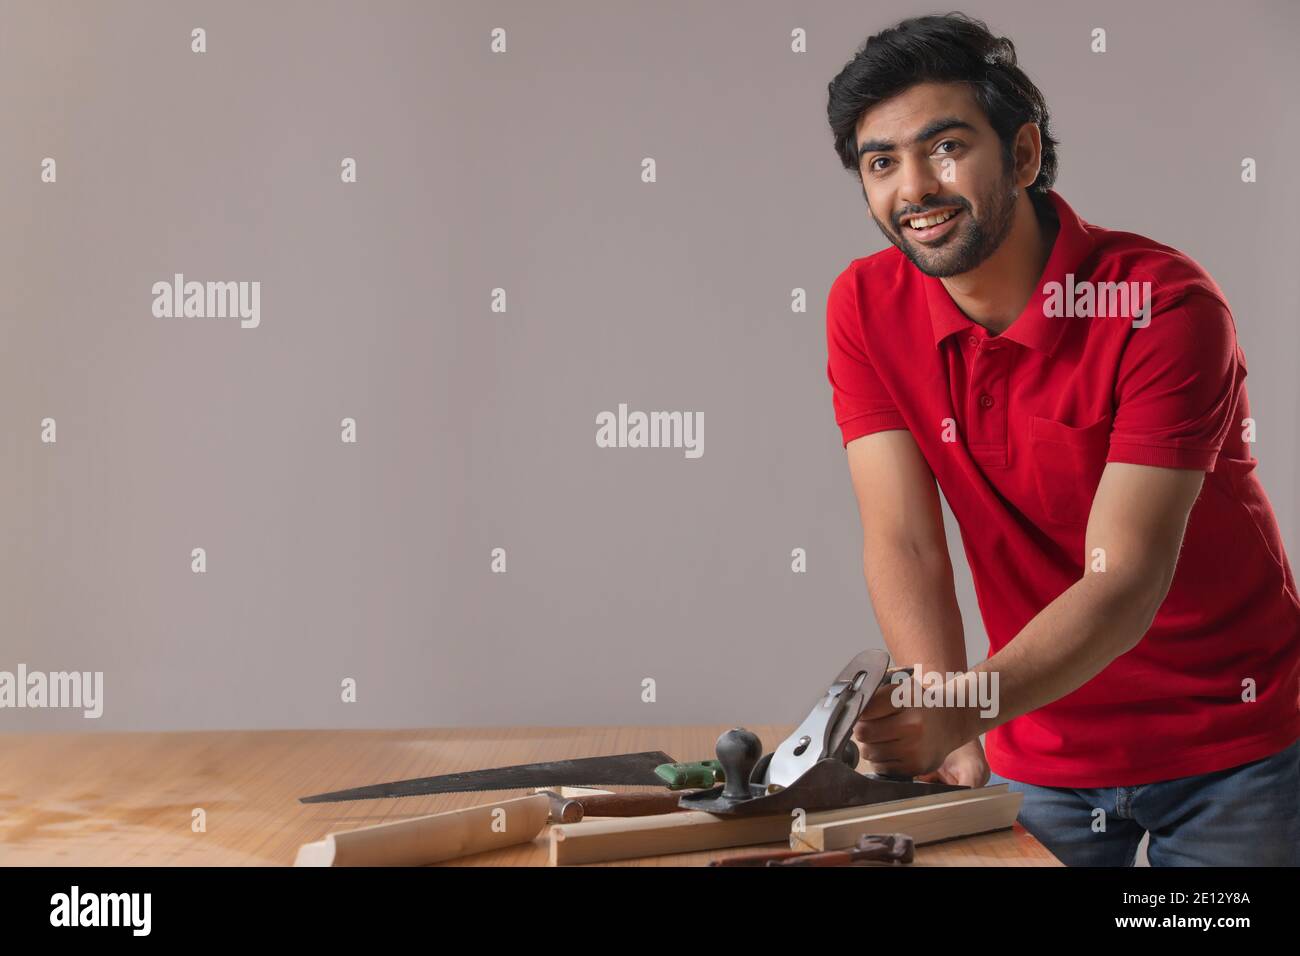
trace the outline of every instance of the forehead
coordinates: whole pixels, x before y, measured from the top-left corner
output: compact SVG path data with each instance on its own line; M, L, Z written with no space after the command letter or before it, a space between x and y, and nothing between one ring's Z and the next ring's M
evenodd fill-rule
M920 130L933 120L944 117L956 117L978 128L989 128L987 120L967 84L925 82L913 86L872 106L861 115L856 126L856 137L859 144L869 139L905 144Z

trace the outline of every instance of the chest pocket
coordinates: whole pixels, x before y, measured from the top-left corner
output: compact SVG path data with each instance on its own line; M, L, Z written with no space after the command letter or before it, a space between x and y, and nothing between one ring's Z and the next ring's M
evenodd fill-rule
M1045 520L1050 524L1077 526L1086 525L1092 503L1107 457L1112 416L1108 414L1092 423L1082 426L1073 426L1050 418L1033 416L1030 422L1030 451L1035 484Z

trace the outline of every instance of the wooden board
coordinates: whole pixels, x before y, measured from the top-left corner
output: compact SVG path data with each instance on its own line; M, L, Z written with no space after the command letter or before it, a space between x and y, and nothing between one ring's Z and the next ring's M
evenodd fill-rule
M936 793L890 801L825 811L817 811L807 816L806 823L810 825L819 825L902 809L914 808L938 804L947 804L1007 793L1009 789L1006 783L986 787Z
M770 842L785 836L793 849L840 849L854 844L863 832L906 832L919 844L1012 826L1023 798L1021 793L1009 793L1005 783L976 790L933 793L908 799L808 814L803 820L782 814L769 817L728 817L696 810L656 817L611 818L551 827L550 866L564 866L730 847Z
M786 815L726 818L699 811L684 812L637 818L607 818L551 827L549 865L553 866L612 861L648 856L767 843L788 839L791 818Z
M583 796L610 794L614 791L604 789L588 788L566 785L558 787L537 787L532 789L534 793L543 793L549 791L556 793L562 797L571 798Z
M332 833L323 840L305 844L299 850L294 866L422 866L531 841L547 826L550 800L545 796L536 794L462 809Z
M848 848L855 845L859 836L868 833L907 833L917 845L1012 827L1024 796L1020 791L980 796L946 803L930 803L917 806L899 806L903 801L897 801L888 809L875 808L874 812L855 817L819 822L810 814L805 832L791 832L790 848L817 851Z
M769 842L785 838L793 849L807 849L826 840L844 841L815 848L836 849L853 845L862 832L907 832L918 844L1006 827L1013 823L1022 795L1008 793L1006 784L974 790L945 792L883 803L808 814L802 821L787 814L756 817L736 817L693 811L653 817L596 820L551 827L550 865L571 865L702 850L714 850Z

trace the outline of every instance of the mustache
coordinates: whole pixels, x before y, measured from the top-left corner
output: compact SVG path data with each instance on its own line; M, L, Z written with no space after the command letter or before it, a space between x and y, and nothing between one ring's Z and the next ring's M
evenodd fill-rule
M903 219L948 209L957 208L969 211L969 203L960 197L953 197L949 201L940 201L923 206L911 207L896 214L892 220L894 228L901 231Z

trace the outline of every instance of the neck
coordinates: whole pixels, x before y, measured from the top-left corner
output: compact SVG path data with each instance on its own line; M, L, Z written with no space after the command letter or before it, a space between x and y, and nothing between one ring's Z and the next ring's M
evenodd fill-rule
M1022 190L1017 201L1010 233L995 253L973 270L941 280L952 299L966 316L995 335L1005 331L1021 313L1030 299L1047 263L1059 226L1054 216L1041 222L1028 192Z

